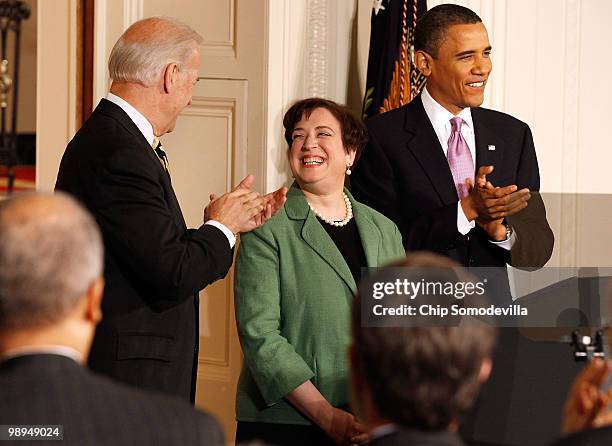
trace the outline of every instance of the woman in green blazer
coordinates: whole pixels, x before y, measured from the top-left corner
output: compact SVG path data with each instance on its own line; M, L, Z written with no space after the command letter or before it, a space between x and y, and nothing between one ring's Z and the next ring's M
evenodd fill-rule
M239 335L245 359L237 394L237 443L259 439L274 445L324 445L360 443L367 438L362 427L348 411L348 374L347 349L350 339L350 310L362 267L383 265L404 256L401 237L397 228L390 220L372 209L355 201L343 186L345 178L367 139L366 128L345 107L324 99L313 98L300 101L291 107L284 117L285 137L290 147L288 157L295 180L287 195L285 206L261 228L241 236L235 274L235 305Z

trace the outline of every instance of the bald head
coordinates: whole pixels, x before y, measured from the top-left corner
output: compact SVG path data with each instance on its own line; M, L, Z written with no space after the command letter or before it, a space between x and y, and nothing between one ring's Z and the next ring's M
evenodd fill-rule
M152 17L135 22L129 27L118 40L112 50L109 61L109 74L113 82L134 82L147 87L151 86L162 76L165 66L174 63L182 67L193 53L203 41L202 37L190 27L174 19L162 17Z
M64 319L95 280L102 275L103 251L101 236L94 220L76 201L66 195L60 194L54 195L37 193L16 197L0 203L0 331L43 327Z

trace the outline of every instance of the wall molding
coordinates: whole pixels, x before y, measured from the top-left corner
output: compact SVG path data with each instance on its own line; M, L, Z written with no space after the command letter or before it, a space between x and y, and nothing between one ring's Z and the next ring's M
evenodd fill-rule
M308 67L307 90L307 96L327 97L327 76L329 63L328 56L328 4L327 0L308 0L307 9L308 24L307 29L307 41L306 66Z
M93 91L93 104L97 104L101 98L105 96L109 86L108 80L107 63L107 0L96 0L94 4L94 57L93 76L94 80Z
M225 40L208 40L204 34L204 42L202 46L202 55L205 59L207 56L226 57L237 58L236 50L236 24L237 18L235 0L229 0L229 5L230 9L229 13L228 34Z
M560 249L560 266L576 266L577 258L577 227L578 221L576 196L574 195L578 190L579 142L578 138L580 93L579 89L580 69L580 0L564 0L565 19L564 42L565 47L563 105L562 148L561 152L562 162L562 171L561 224L559 241Z
M197 378L197 382L203 380L223 383L226 384L233 384L235 380L233 375L230 370L227 366L218 366L207 362L199 361L198 366Z
M290 23L292 15L292 4L282 0L268 0L266 55L268 61L267 65L265 100L266 114L264 124L266 128L265 139L265 188L266 192L274 190L287 182L288 175L283 147L284 141L282 130L282 117L290 98L289 85L291 61L291 44L292 40Z
M123 0L123 30L127 29L130 25L139 20L143 18L144 4L144 0Z
M492 43L493 50L492 54L493 62L493 71L489 85L490 91L489 102L488 107L498 110L504 110L506 107L506 81L507 45L507 0L497 0L497 1L489 3L492 10L487 21L489 24L490 39Z
M224 118L227 123L227 139L230 143L228 147L227 159L231 161L227 163L227 176L228 180L225 186L230 191L235 185L236 178L243 178L246 174L246 165L247 159L246 141L237 141L238 137L235 132L235 117L237 106L236 100L232 98L220 98L200 97L194 96L191 105L182 112L180 116L186 116Z
M76 131L76 118L77 100L76 81L77 59L76 47L77 37L77 10L78 0L57 0L53 2L39 2L37 13L37 45L36 138L37 169L36 176L36 190L52 191L54 186L61 157L68 142Z
M282 117L285 111L293 101L312 96L321 96L343 103L347 101L347 84L349 77L349 69L353 20L356 20L357 4L356 0L344 0L340 2L325 0L268 0L266 56L267 60L266 87L266 191L274 190L291 179L286 157L287 148L282 129Z
M143 18L144 4L144 0L124 0L121 4L113 0L96 0L94 10L94 72L93 101L96 105L101 98L105 97L109 87L110 83L107 64L111 49L119 35L129 27L132 23Z

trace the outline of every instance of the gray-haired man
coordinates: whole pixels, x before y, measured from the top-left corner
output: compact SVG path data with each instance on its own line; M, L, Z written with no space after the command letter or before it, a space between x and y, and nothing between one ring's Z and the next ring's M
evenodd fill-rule
M173 130L179 113L191 102L193 88L198 79L201 37L188 26L167 18L149 18L137 22L127 29L113 48L109 62L110 76L113 80L110 91L69 144L61 162L56 188L71 193L82 201L93 214L101 228L107 255L105 264L106 296L103 306L105 317L95 336L89 364L95 370L136 386L161 390L194 401L198 345L198 292L210 283L225 276L231 264L235 235L258 227L284 204L286 188L264 197L250 191L254 177L248 176L232 191L212 200L204 211L205 223L197 229L187 229L166 168L167 158L156 138Z
M188 403L163 395L149 394L95 375L82 366L89 350L96 325L102 317L101 304L104 282L102 278L103 248L100 233L93 219L76 201L65 195L30 194L0 203L0 422L0 439L24 439L24 433L15 434L15 429L29 425L59 425L38 431L32 439L62 439L65 445L112 445L156 444L223 445L223 436L217 423L208 416L197 412Z

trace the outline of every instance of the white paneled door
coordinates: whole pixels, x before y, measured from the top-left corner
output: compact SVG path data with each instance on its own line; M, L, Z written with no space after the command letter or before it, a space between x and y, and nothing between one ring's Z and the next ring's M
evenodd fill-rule
M196 227L202 223L203 210L210 193L221 194L234 186L249 173L256 175L256 187L261 193L264 183L264 98L266 27L266 0L204 0L200 1L184 0L169 2L165 0L144 0L142 9L143 17L162 15L174 17L189 24L203 36L201 78L195 88L192 104L183 111L173 132L162 138L170 158L173 185L189 227ZM235 392L242 361L235 323L233 301L233 267L226 278L208 287L200 293L200 350L196 404L217 416L224 426L229 442L233 441L235 430Z

